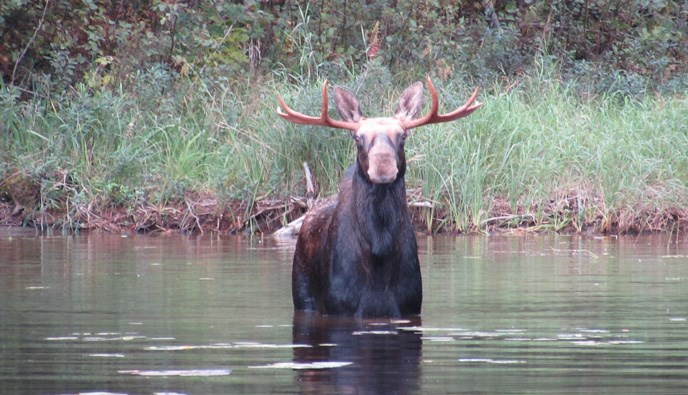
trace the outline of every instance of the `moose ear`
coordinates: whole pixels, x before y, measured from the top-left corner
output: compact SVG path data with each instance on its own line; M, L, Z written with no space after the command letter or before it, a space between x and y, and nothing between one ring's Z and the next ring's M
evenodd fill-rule
M345 88L337 86L333 89L336 108L342 119L349 122L358 122L363 116L361 112L359 103L352 92Z
M418 81L406 89L401 95L395 114L395 118L401 121L408 121L416 117L422 109L423 101L422 103L423 90L423 86L422 82Z

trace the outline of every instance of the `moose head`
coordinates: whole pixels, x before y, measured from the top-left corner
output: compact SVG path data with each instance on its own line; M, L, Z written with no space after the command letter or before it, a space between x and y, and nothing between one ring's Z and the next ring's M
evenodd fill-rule
M439 101L436 89L428 77L427 82L431 96L431 108L425 116L416 119L422 108L423 84L419 81L407 88L402 94L393 117L366 118L361 111L359 103L353 93L342 87L334 87L333 91L336 108L343 120L332 120L328 114L327 80L323 83L321 117L308 116L295 111L288 107L282 98L277 97L284 112L278 110L278 115L291 122L299 124L323 126L348 130L356 143L357 149L357 158L360 169L370 183L377 184L388 184L403 176L405 171L404 144L411 129L427 124L449 122L469 115L483 104L475 102L478 92L477 88L464 105L449 113L442 115L438 114Z

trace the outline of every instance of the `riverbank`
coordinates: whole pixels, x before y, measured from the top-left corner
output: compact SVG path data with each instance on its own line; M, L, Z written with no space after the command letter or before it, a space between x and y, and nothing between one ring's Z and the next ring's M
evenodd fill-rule
M212 233L223 234L270 234L282 230L281 235L294 236L300 227L299 218L306 213L305 198L293 198L283 201L266 199L255 203L254 207L250 208L238 201L230 205L219 203L216 197L196 195L178 203L165 206L114 207L102 208L96 211L82 210L72 215L58 211L43 212L22 210L16 213L16 206L11 202L0 202L0 226L31 227L41 230L54 230L66 232L99 231L118 233L166 234L173 233L196 234ZM529 210L521 206L514 212L506 200L493 202L491 213L484 213L484 217L477 226L461 233L552 232L594 234L638 234L650 232L684 233L688 231L688 207L668 207L665 211L649 208L636 208L609 216L602 210L584 212L579 209L583 205L589 205L588 197L573 193L550 201L547 207L533 207ZM450 223L451 217L448 209L434 206L432 202L415 196L413 190L409 197L409 203L417 233L425 234L459 234L458 229Z
M322 198L335 193L341 174L356 156L347 132L288 124L275 115L277 94L298 111L315 114L320 105L321 80L298 86L271 76L219 85L202 79L167 79L143 74L130 85L98 90L80 86L58 97L38 92L32 100L20 100L20 92L10 86L0 89L4 124L0 126L0 224L51 228L69 232L87 229L139 232L271 232L305 212L307 191L303 163L308 163L313 174L314 193ZM433 233L480 233L516 228L537 231L619 233L685 230L688 226L688 98L677 95L649 95L633 97L614 92L594 93L573 82L564 82L553 65L542 64L516 79L482 87L479 99L485 106L469 117L450 124L430 125L413 131L406 144L408 196L419 231ZM399 93L407 83L394 79L382 65L371 64L362 71L336 82L357 91L364 112L373 116L392 113ZM459 80L433 76L444 109L463 103L473 87Z

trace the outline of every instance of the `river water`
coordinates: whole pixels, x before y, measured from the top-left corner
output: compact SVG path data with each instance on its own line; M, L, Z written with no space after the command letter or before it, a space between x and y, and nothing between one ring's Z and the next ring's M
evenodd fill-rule
M290 297L290 269L294 242L264 238L160 236L155 237L94 234L71 237L36 235L33 231L0 229L0 394L265 394L272 393L469 394L636 393L687 394L688 386L688 240L657 236L588 238L564 235L420 238L419 243L425 294L422 318L402 320L352 320L294 314Z

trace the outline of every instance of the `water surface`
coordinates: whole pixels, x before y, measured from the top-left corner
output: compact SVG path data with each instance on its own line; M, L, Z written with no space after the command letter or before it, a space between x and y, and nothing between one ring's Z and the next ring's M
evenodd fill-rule
M293 241L209 236L122 237L118 235L38 236L33 231L0 230L0 394L57 394L102 393L124 394L331 393L469 394L526 393L688 393L688 241L659 236L584 238L575 236L439 237L419 239L425 294L422 318L401 320L360 320L328 318L293 313L290 295L290 276Z

